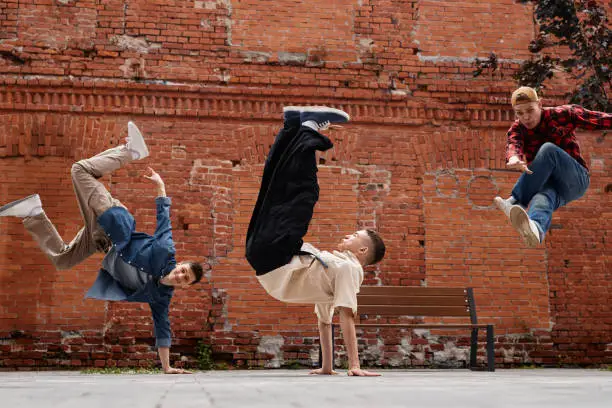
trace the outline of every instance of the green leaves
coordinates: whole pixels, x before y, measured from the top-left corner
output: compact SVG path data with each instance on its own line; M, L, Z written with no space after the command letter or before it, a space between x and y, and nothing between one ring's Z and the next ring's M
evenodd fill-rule
M524 63L521 69L515 76L520 85L525 85L537 88L544 88L546 80L551 78L558 72L569 73L578 84L575 90L568 94L570 102L582 105L590 109L609 112L612 108L607 93L612 82L612 59L609 49L612 42L612 32L608 27L608 20L605 9L598 1L592 0L535 0L534 18L538 26L538 32L527 48L535 56ZM572 55L565 58L554 57L540 54L548 49L567 45ZM558 50L552 50L554 55L564 55ZM526 4L527 0L518 0L522 4Z
M475 62L476 68L473 72L473 76L476 77L482 74L483 70L490 69L495 72L498 68L498 61L497 57L495 53L491 53L487 59L481 59L477 58Z

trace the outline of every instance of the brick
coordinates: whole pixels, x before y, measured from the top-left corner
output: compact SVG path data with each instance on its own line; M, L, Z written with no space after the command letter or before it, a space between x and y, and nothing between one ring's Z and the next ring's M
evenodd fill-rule
M279 125L282 104L330 103L348 110L355 122L332 136L336 147L321 156L321 196L306 240L324 249L332 249L341 235L363 227L379 228L388 245L388 256L380 266L366 268L364 284L474 286L480 322L496 324L498 363L508 367L532 360L539 364L602 364L610 361L612 338L609 298L612 287L606 269L611 259L606 242L610 229L606 164L612 160L610 149L597 141L601 134L583 132L578 136L593 172L588 196L555 213L554 225L543 248L528 250L490 203L495 194L508 194L518 175L504 169L504 135L513 118L508 102L519 60L530 57L527 47L533 32L529 7L507 1L454 3L450 13L444 2L401 1L376 3L342 0L318 6L315 19L310 5L280 2L218 2L213 10L185 2L169 7L142 3L137 11L112 2L102 6L83 1L65 9L61 19L54 18L52 2L0 2L0 150L0 193L5 202L39 191L47 212L66 241L80 229L81 220L70 183L70 164L122 142L128 117L137 121L151 141L152 158L102 179L114 195L135 212L140 230L154 232L155 216L150 186L138 178L147 163L159 169L174 200L172 213L178 258L210 261L213 270L200 286L177 292L171 311L175 345L172 359L194 366L198 340L211 344L213 354L246 366L263 366L270 356L256 351L262 335L283 336L285 357L308 359L318 335L311 306L286 306L270 298L259 285L244 258L244 241L264 161ZM0 278L2 282L0 330L2 367L149 366L157 364L150 314L146 307L81 299L99 267L99 255L68 271L55 271L16 220L0 219ZM360 353L382 341L386 355L364 357L374 365L400 361L407 366L430 367L433 354L451 346L467 350L470 338L456 331L414 336L412 331L365 331ZM486 57L492 50L502 59L498 71L474 79L473 57ZM547 103L564 103L562 87L548 87ZM114 36L131 36L140 48L121 46L110 41ZM418 357L402 356L398 348L406 344ZM481 332L478 358L484 362L484 336ZM15 328L25 333L23 338L10 339Z

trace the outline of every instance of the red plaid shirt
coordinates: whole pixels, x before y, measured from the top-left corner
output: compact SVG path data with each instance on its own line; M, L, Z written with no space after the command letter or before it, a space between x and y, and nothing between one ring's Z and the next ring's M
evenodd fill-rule
M556 107L543 108L541 120L536 128L529 130L517 120L508 131L507 136L506 160L515 155L528 163L532 162L540 148L546 142L554 143L565 151L583 166L588 169L585 161L581 155L579 146L574 129L578 127L589 130L612 129L612 114L587 110L577 105L564 105Z

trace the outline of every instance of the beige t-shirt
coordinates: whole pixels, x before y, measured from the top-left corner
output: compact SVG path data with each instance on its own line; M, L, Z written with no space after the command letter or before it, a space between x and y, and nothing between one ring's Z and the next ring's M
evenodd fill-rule
M326 268L314 257L307 255L297 255L292 258L291 262L283 266L258 277L261 284L270 295L278 300L290 303L314 303L317 316L321 322L330 324L332 320L334 309L338 307L344 307L352 309L355 315L357 311L357 295L364 276L363 268L352 252L348 251L331 253L326 251L320 251L309 244L304 244L301 250L314 254L329 266Z

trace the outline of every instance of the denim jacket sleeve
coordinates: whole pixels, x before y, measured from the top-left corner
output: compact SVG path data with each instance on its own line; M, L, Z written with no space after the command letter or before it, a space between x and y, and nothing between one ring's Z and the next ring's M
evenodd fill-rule
M149 304L151 309L154 326L156 342L156 348L163 347L170 347L172 335L170 326L169 315L169 303L164 303L153 302Z
M170 213L171 199L168 197L158 197L155 199L156 205L157 217L157 224L156 229L154 235L157 239L161 239L166 238L172 240L172 228L170 218Z
M173 255L175 250L172 233L172 229L170 217L170 211L171 199L168 197L156 197L157 220L157 224L154 236L158 246L159 245Z

